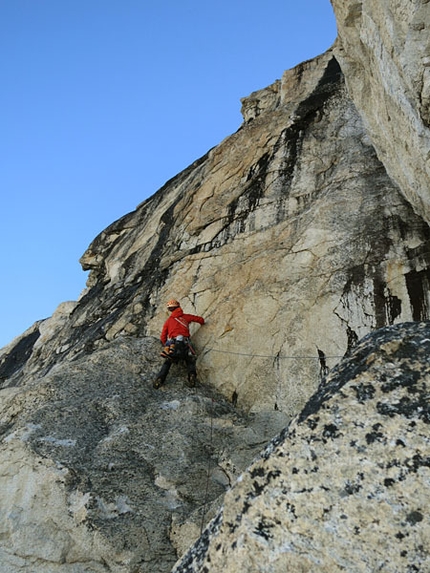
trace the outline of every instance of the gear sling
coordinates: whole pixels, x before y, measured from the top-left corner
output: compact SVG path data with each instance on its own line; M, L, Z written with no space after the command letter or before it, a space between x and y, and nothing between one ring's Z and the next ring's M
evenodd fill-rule
M189 337L182 335L177 335L176 337L167 339L163 348L161 355L165 360L154 384L154 387L158 388L162 385L166 378L172 364L184 360L187 366L188 378L188 382L190 386L195 386L196 380L196 367L195 363L196 359L196 354L191 344ZM175 320L188 331L188 322L181 316L179 317L171 317Z

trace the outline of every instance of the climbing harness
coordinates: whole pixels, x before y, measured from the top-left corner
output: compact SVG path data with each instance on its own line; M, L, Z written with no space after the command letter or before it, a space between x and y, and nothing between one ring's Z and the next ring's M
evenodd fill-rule
M173 360L175 358L180 357L181 351L179 351L179 347L183 344L187 347L188 355L196 357L196 351L191 343L190 338L180 335L173 339L168 339L160 354L161 357Z

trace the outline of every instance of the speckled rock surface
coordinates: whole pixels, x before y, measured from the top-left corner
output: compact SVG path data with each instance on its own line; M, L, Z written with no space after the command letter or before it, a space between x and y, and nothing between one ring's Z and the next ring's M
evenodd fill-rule
M382 329L362 340L351 355L340 363L301 413L242 476L226 496L223 509L196 545L174 569L174 573L258 571L262 573L307 572L426 572L430 570L430 523L428 515L430 476L430 323L411 323Z

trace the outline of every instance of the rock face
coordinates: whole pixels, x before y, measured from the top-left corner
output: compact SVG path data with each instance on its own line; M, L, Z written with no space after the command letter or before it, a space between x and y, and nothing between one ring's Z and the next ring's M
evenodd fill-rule
M430 40L428 32L430 24L430 8L428 0L357 0L351 1L331 0L336 16L339 34L335 50L336 56L346 77L349 92L359 110L379 157L390 176L399 186L412 205L429 221L430 217L430 193L429 188L430 164Z
M3 540L0 547L1 573L13 573L23 570L44 573L87 573L110 571L117 573L143 571L169 571L177 559L199 535L202 527L220 506L220 498L270 438L286 424L287 418L279 411L270 416L244 416L209 387L184 388L185 369L176 368L169 379L171 383L159 391L152 390L150 373L156 368L158 347L152 339L127 338L114 341L107 348L65 365L59 365L48 374L27 384L3 389L1 399L0 491L0 526Z
M173 296L181 300L185 311L203 315L209 323L196 333L200 376L229 399L235 393L239 407L251 412L279 409L291 416L301 409L318 384L322 366L319 355L331 368L354 342L373 329L397 322L428 318L429 227L400 193L377 158L360 117L346 90L342 73L332 51L285 74L279 83L242 101L247 122L235 133L175 178L151 198L101 233L82 257L83 268L91 270L87 290L78 302L59 309L52 319L39 325L40 339L19 342L26 350L8 349L0 374L15 384L49 371L54 365L82 357L109 344L119 336L158 336L165 317L164 302ZM23 359L11 360L11 356L23 351Z
M364 338L350 355L330 375L302 412L247 470L233 488L226 494L223 509L194 547L174 569L174 573L258 571L263 573L360 571L369 572L429 571L430 565L429 543L430 525L427 517L428 491L430 480L430 369L428 359L430 348L430 323L411 323L382 329Z
M425 2L376 3L362 2L333 3L339 19L339 37L332 50L285 73L281 79L241 100L244 122L240 129L174 178L148 200L104 230L82 255L81 264L90 273L86 289L78 301L62 303L50 319L37 323L0 352L0 490L0 555L4 573L31 569L32 573L139 573L168 571L219 508L223 495L268 440L304 409L329 371L371 331L399 323L429 320L430 244L428 205L426 76L423 67L426 45L416 24L424 20ZM319 446L339 448L340 470L334 471L340 500L336 506L334 490L322 500L318 520L321 547L338 530L345 542L331 561L334 568L355 561L355 552L343 528L354 522L357 548L375 527L363 517L371 499L379 499L378 479L401 481L394 469L386 474L375 466L376 447L391 455L389 436L404 434L404 416L373 413L374 397L391 393L372 383L371 397L358 395L340 370L327 389L345 384L350 396L342 402L344 389L329 399L352 412L341 415L339 435L323 434L334 424L324 402L318 416L328 416L324 425L310 415L295 422L300 439L288 434L292 450L303 453L307 439L321 461L320 482L310 486L312 462L307 453L295 467L316 506L313 491L320 493L330 480ZM165 318L164 303L172 297L180 299L185 312L203 315L208 322L193 333L200 384L196 392L183 387L184 370L177 368L161 391L154 392L151 383L160 365L158 336ZM297 485L296 510L288 507L288 525L297 520L300 536L285 546L293 564L304 551L303 571L313 562L306 510ZM408 501L398 517L406 521L403 563L417 556L412 529L423 512ZM388 531L401 525L395 514L396 485L387 482L381 495ZM406 473L405 477L420 497L427 465ZM351 429L361 437L362 459L344 423L354 415L364 416ZM285 499L288 476L276 471L272 479ZM259 558L258 542L254 554L241 549L243 563ZM368 416L373 420L375 443L367 444ZM358 491L348 494L346 482L371 496L358 501ZM395 452L409 452L415 443L410 436ZM270 477L256 474L253 478L264 490ZM247 533L273 542L262 521L261 533ZM360 459L369 471L359 478L356 465ZM266 517L279 527L273 504ZM378 432L383 415L394 425ZM347 451L354 452L353 466L346 468ZM204 544L204 562L216 557ZM388 382L398 371L384 366ZM240 497L234 502L232 506L246 513ZM421 459L430 457L424 440ZM186 557L195 569L201 561ZM220 517L210 531L217 535ZM421 388L417 379L411 395ZM364 568L375 562L368 556Z

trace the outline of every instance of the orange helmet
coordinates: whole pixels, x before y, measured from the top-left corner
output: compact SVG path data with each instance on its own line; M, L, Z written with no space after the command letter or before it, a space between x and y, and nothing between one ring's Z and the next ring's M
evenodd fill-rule
M180 307L180 304L176 299L172 299L168 301L166 307L167 305L167 309L174 309Z

